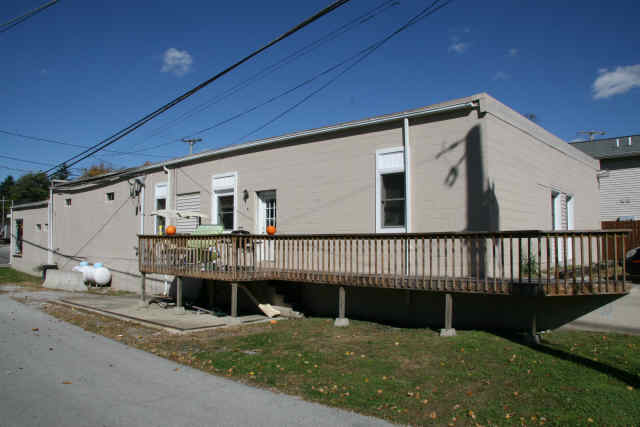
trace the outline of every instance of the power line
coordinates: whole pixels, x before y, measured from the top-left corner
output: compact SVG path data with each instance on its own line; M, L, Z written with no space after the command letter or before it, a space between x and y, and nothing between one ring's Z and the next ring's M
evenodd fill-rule
M262 69L251 76L203 103L200 104L167 123L155 129L145 140L163 133L174 125L208 109L212 106L228 98L232 95L244 89L277 71L286 65L291 63L299 59L312 52L326 43L335 39L360 25L365 23L382 13L388 9L399 4L397 0L386 0L377 6L351 20L339 27L288 55L280 60ZM175 142L180 141L177 138Z
M60 145L81 148L91 148L88 146L77 144L70 143L52 139L37 137L23 134L0 129L0 133L12 136L14 136L26 139L43 142ZM107 152L124 155L131 155L144 156L146 155L136 152L128 152L113 150L109 150L105 149L104 151ZM166 157L159 155L153 155L149 154L148 156L157 157Z
M19 172L29 173L33 171L30 170L23 169L11 167L3 165L0 165L0 168L11 170Z
M53 0L40 6L34 9L19 17L13 19L1 25L0 26L0 33L5 32L21 23L25 21L36 14L44 10L58 2L60 0Z
M284 111L268 121L264 124L239 138L235 143L266 127L297 107L302 104L337 80L341 76L361 62L367 57L381 47L392 38L423 19L431 15L449 4L454 0L450 0L438 6L436 5L442 0L435 0L431 5L425 8L403 25L385 37L362 49L344 60L330 67L294 86L276 95L241 112L219 121L212 125L194 132L189 135L192 137L207 132L239 118L279 99L303 87L351 62L353 62L337 75L327 82ZM152 147L146 148L144 150L159 148L173 142L169 141Z
M238 142L247 137L265 128L305 102L318 93L333 83L340 77L357 65L374 52L380 48L391 39L397 35L423 19L435 13L452 2L454 0L449 0L439 6L435 7L441 0L434 0L432 4L421 11L403 25L384 38L362 50L357 54L340 64L341 65L351 60L355 61L327 82L300 100L260 126L236 140Z
M213 82L279 42L289 37L293 34L341 6L349 2L351 0L337 0L319 12L306 19L267 44L251 53L227 68L161 107L118 132L96 144L92 148L85 150L53 168L46 171L48 173L65 163L71 166L93 155L109 146L169 109L186 99Z
M30 160L27 160L9 156L4 155L0 155L0 158L22 162L29 163L42 166L49 166L53 165L51 163L47 163Z

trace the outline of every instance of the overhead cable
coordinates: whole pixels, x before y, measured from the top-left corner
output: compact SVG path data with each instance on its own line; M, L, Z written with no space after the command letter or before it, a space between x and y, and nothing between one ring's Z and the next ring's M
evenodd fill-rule
M325 8L298 24L275 39L236 62L222 71L149 114L109 137L91 147L50 169L45 172L49 173L64 164L71 166L91 156L116 142L143 125L199 91L221 77L230 72L272 46L285 39L317 20L350 1L351 0L337 0Z

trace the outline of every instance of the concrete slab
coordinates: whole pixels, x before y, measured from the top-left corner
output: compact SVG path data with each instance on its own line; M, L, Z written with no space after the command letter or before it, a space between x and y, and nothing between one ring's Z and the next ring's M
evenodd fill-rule
M138 297L132 296L103 296L97 297L88 295L61 299L60 303L95 312L105 315L119 318L180 333L191 332L246 323L260 322L269 320L266 316L258 315L241 316L234 318L230 316L217 317L209 314L203 314L188 310L183 314L178 314L174 308L163 308L156 304L140 306Z
M89 288L84 284L82 272L72 272L53 270L48 270L43 287L53 289L72 291L82 291L86 292Z
M634 284L629 294L606 305L590 313L579 318L565 326L565 328L574 329L617 332L640 335L640 285Z

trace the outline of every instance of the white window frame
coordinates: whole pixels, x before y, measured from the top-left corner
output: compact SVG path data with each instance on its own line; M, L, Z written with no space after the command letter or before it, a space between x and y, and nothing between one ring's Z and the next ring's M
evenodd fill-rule
M168 181L156 183L154 189L154 197L153 211L157 210L157 199L165 199L165 209L168 209ZM158 235L158 217L156 214L154 217L154 235ZM159 190L164 188L164 195L161 195ZM168 221L165 218L165 226L168 225Z
M409 205L408 205L407 201L406 174L405 177L405 216L404 221L405 225L401 227L382 227L382 175L397 173L406 173L404 165L404 149L403 145L398 147L388 148L376 150L376 199L375 201L376 205L375 209L376 215L376 233L402 233L406 232ZM390 167L381 165L383 156L392 154L397 153L402 160L401 164Z
M238 196L237 191L238 185L237 172L230 172L226 173L218 174L212 176L211 181L211 220L212 223L217 223L218 203L218 196L233 195L234 199L233 210L233 226L232 230L224 230L223 233L231 233L231 231L238 229L238 211L237 207L238 201ZM232 185L216 186L216 181L223 178L233 178Z

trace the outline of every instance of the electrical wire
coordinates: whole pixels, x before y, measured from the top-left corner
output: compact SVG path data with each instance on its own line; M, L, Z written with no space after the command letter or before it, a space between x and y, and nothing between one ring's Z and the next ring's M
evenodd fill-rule
M230 72L272 46L285 39L317 20L350 1L351 0L337 0L328 6L295 26L267 44L251 53L220 72L161 107L100 142L52 168L45 172L49 173L64 164L71 166L93 155L111 145L148 122L194 94L216 80Z
M290 112L336 81L340 77L353 68L377 50L394 37L405 30L450 4L454 0L449 0L439 6L435 7L441 0L434 0L432 4L421 11L407 22L384 38L364 49L343 63L352 60L355 61L327 82L300 100L260 126L237 139L234 143L238 142L270 125Z
M89 148L89 146L85 146L83 145L70 143L52 139L37 137L23 134L0 129L0 133L25 139L67 146L81 148ZM143 156L143 154L138 153L121 151L105 149L104 151L106 152L124 155L134 155ZM154 155L150 154L147 156L156 157L166 157L161 155Z
M25 21L36 14L52 6L60 0L53 0L40 6L30 11L23 15L13 19L5 23L0 25L0 33L5 32L21 23Z
M367 22L394 6L400 3L395 0L386 0L377 6L351 20L339 27L288 55L280 60L266 67L221 93L198 105L169 122L158 127L143 140L144 141L164 133L170 128L208 109L242 90L272 74L287 65L303 57L329 42ZM175 142L180 141L177 138Z
M453 1L454 0L450 0L438 6L438 3L442 0L435 0L427 7L423 9L416 15L397 29L385 37L362 49L344 60L328 68L300 83L266 100L228 118L219 121L212 125L194 132L186 137L193 137L214 129L239 118L279 99L346 65L346 68L337 75L302 99L276 116L257 128L239 138L235 143L263 129L302 104L337 80L340 77L357 65L395 36L425 18L433 14ZM175 142L173 140L140 150L134 152L139 152L159 148Z

